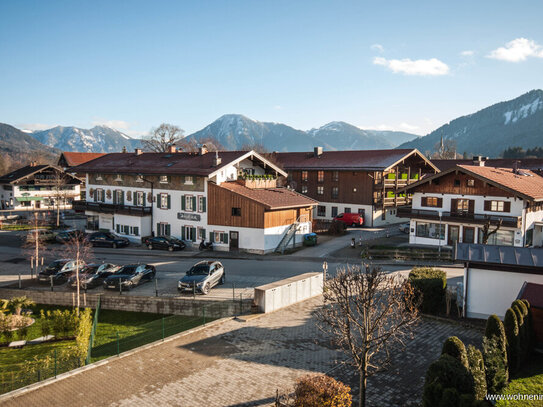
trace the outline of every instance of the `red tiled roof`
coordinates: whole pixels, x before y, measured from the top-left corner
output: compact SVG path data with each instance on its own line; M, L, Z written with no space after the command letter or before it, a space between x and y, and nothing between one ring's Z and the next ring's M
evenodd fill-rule
M543 170L543 158L508 159L501 159L489 159L485 161L485 166L487 167L510 168L514 168L516 164L518 168L527 169L532 171ZM442 171L447 170L458 165L473 165L473 159L432 159L431 162Z
M304 207L317 205L318 202L294 191L286 188L274 188L256 189L248 188L237 182L224 182L217 187L223 188L265 205L269 209L281 209L299 207Z
M389 149L387 150L360 150L338 151L323 151L321 155L317 156L312 152L306 152L274 153L273 156L287 170L317 169L330 170L385 170L413 153L419 154L425 160L427 159L415 149ZM432 166L434 165L427 161Z
M543 177L540 176L529 170L520 170L516 171L510 168L499 168L482 166L464 165L456 166L475 175L477 175L503 187L533 200L543 200Z
M72 167L80 165L100 157L107 154L105 153L100 153L78 152L62 152L60 160L63 156L69 167Z
M218 166L213 166L213 161L216 153L212 152L202 155L195 153L184 152L166 153L142 153L138 155L135 153L110 153L71 169L73 171L80 173L104 173L137 174L176 174L199 175L206 176L210 174L247 153L246 151L224 151L218 153L222 163Z

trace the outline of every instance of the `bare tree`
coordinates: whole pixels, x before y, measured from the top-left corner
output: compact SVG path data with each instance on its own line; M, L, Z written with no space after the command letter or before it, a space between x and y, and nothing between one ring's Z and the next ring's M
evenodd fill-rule
M31 224L33 229L26 234L22 247L22 251L24 255L29 257L31 262L31 272L34 271L36 278L38 273L40 261L40 256L43 256L43 252L46 251L45 239L44 235L46 235L45 229L39 229L44 225L44 221L39 219L39 213L35 211Z
M58 229L60 222L60 206L63 202L65 207L67 195L66 185L68 184L68 176L64 173L57 171L53 180L52 196L53 196L55 200L56 210L56 225Z
M487 219L483 226L482 231L482 244L487 244L490 237L491 236L497 233L497 232L501 227L502 223L502 219L499 219L499 220L496 226L492 231L491 228L491 220Z
M146 136L142 139L142 143L145 150L153 152L168 152L169 147L179 142L183 138L184 130L183 130L177 126L171 124L163 123L158 127L151 130L150 134Z
M80 302L80 290L81 286L80 281L80 273L84 263L90 262L94 257L91 243L87 239L82 232L75 232L72 236L64 245L60 250L59 257L71 259L75 260L76 294L76 306L77 314L79 314Z
M360 266L349 266L337 272L336 277L324 283L324 306L319 310L317 315L322 330L331 335L334 341L349 357L348 363L355 367L359 374L359 405L363 407L366 403L367 379L385 368L390 362L391 345L405 346L405 340L411 337L411 331L418 319L417 303L412 287L406 279L385 273L378 267Z

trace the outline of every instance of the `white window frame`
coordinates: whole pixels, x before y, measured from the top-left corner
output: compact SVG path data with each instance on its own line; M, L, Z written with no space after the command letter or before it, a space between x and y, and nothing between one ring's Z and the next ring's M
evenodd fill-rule
M160 209L168 209L168 194L166 193L160 193Z
M193 176L185 176L184 184L187 185L194 185L194 180Z
M190 212L194 212L195 210L196 209L192 207L192 198L194 198L194 195L185 195L185 211Z
M134 194L134 201L135 206L145 206L145 192L141 191L136 191ZM141 197L141 202L139 198L139 197Z
M159 183L167 183L169 182L168 175L161 175L159 179Z
M228 232L220 231L213 231L214 241L213 243L219 244L226 244L224 243L223 243L223 239L221 237L222 234L226 234Z
M324 186L317 186L317 195L324 195Z
M198 210L199 213L203 213L204 212L203 207L203 201L205 197L203 195L199 195L197 198L197 202Z
M505 207L505 203L504 201L500 201L494 200L492 201L491 202L491 211L494 212L504 212Z

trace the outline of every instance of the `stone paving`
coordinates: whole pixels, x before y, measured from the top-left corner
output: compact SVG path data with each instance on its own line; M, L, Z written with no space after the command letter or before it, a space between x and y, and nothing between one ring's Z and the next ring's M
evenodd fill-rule
M357 381L346 366L338 368L337 360L344 356L329 346L329 341L316 327L313 311L322 302L318 297L246 322L231 320L110 362L101 366L39 388L3 402L1 406L56 406L204 406L273 406L276 390L291 389L295 379L310 372L329 372L350 384ZM425 369L440 352L443 340L450 335L457 335L468 342L477 342L481 336L479 331L440 321L424 320L418 328L416 338L405 351L399 352L391 370L369 380L369 406L405 406L408 400L416 400L420 394ZM355 388L352 395L356 398Z

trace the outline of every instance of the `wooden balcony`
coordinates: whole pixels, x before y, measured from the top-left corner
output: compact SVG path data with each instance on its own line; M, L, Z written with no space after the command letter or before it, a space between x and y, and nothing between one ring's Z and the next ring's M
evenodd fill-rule
M383 182L384 184L384 188L386 189L397 188L395 187L401 188L419 181L418 179L386 179L387 178L375 182L375 187L378 188L383 188Z
M131 206L129 205L111 204L98 202L74 201L73 204L73 209L76 211L92 211L102 213L106 213L119 214L143 217L144 216L151 216L152 207Z
M493 215L478 214L466 212L442 212L441 220L444 222L451 221L449 222L480 224L486 224L489 220L491 225L498 225L501 220L501 225L505 227L519 228L521 224L521 217ZM398 208L397 216L401 217L432 220L439 221L439 216L438 211L432 210L413 209L409 207Z

